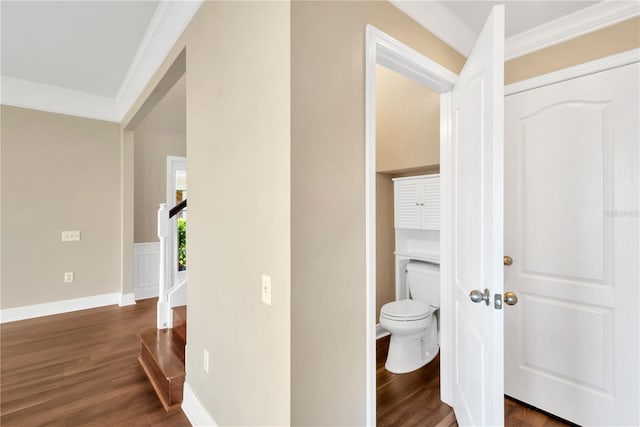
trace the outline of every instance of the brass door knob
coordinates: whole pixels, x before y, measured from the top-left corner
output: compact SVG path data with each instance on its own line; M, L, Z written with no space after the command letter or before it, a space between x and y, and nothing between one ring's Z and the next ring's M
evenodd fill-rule
M513 264L513 259L509 256L504 256L503 259L503 263L505 266L509 266Z
M504 300L505 304L510 305L514 305L517 303L518 299L516 294L512 292L506 292L504 295Z

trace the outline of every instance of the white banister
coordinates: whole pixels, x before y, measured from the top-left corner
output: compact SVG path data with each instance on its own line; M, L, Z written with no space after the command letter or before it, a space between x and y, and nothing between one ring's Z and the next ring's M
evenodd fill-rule
M170 229L169 228L169 209L166 203L161 203L157 213L158 237L160 241L160 263L159 286L159 294L157 306L157 329L165 329L171 326L171 310L168 303L167 297L168 287L168 265L167 256L169 253L167 246Z

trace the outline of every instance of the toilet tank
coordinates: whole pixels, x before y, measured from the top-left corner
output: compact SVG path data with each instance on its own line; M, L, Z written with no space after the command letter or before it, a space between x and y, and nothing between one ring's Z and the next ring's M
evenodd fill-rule
M406 266L406 279L411 297L412 299L429 305L435 307L439 307L440 301L440 281L439 266L417 261L411 261Z

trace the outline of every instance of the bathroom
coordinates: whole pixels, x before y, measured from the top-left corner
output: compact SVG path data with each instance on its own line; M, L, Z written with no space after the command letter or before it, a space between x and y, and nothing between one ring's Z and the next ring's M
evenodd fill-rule
M407 298L407 277L423 277L430 283L431 298L439 299L439 245L438 214L433 218L433 211L439 211L439 200L432 200L439 194L440 104L439 94L419 83L378 64L376 70L376 298L377 346L377 417L379 426L398 422L397 415L411 408L411 416L426 422L431 419L435 425L451 410L440 401L439 384L439 360L437 349L437 312L434 306L427 316L421 315L422 323L429 323L431 329L427 355L423 360L406 360L405 355L399 355L395 363L391 360L385 369L390 341L390 334L381 324L380 314L386 304L393 312L393 300ZM410 187L417 182L431 187L421 193L431 192L431 222L428 226L402 224L396 229L394 210L394 183ZM416 204L416 209L427 209ZM420 401L420 406L411 404ZM416 369L416 365L425 365Z

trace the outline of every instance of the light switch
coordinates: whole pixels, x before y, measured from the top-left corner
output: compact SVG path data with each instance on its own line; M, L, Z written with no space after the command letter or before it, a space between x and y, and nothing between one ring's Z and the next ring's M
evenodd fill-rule
M268 305L271 305L271 277L263 274L262 277L262 302Z

